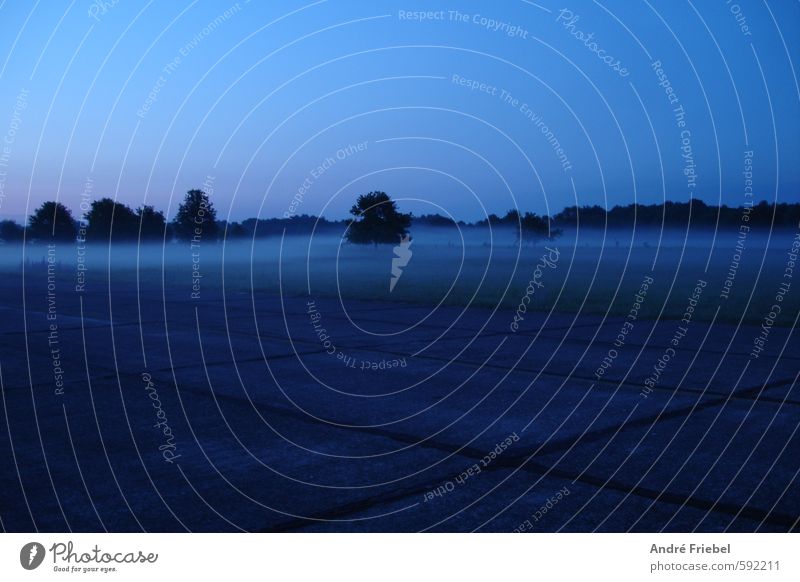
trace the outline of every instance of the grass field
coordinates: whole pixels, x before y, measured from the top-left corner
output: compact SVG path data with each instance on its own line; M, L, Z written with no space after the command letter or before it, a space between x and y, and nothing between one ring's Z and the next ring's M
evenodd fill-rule
M707 282L693 317L699 320L759 324L770 311L783 280L795 232L774 230L767 245L767 237L751 235L738 253L735 235L721 234L713 241L711 233L641 232L634 237L628 232L595 232L567 233L558 240L519 248L510 233L466 232L441 228L414 232L412 255L392 293L389 289L393 254L391 246L362 247L345 244L336 236L277 238L206 244L192 250L188 244L95 246L88 248L85 261L87 285L106 286L109 276L114 283L138 284L147 292L154 292L164 282L169 289L185 289L188 298L192 291L193 273L201 294L224 289L230 293L261 293L414 303L427 305L476 306L515 311L533 278L538 281L528 304L529 310L568 313L623 315L629 311L646 275L654 278L640 309L640 317L680 319L698 279ZM76 247L70 243L59 243L54 254L60 281L69 287L76 281ZM800 292L786 292L775 326L791 326L800 308ZM18 246L4 246L1 269L19 273L23 249ZM47 255L47 248L29 244L24 250L27 268L36 272ZM557 263L545 265L537 277L536 270L543 254L557 256ZM731 293L722 296L727 278Z

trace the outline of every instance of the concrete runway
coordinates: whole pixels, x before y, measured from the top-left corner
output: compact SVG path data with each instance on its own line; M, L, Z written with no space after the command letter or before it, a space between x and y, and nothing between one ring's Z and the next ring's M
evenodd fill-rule
M516 333L509 328L514 312L363 302L317 297L286 297L207 291L196 301L183 289L140 292L130 283L75 293L62 284L49 299L45 282L31 277L22 288L7 277L0 286L4 299L0 312L0 375L2 379L0 520L5 531L679 531L789 531L798 529L800 452L798 429L800 342L790 328L773 327L758 359L749 353L760 328L691 322L675 346L678 321L636 321L621 346L615 343L625 318L527 312ZM644 385L659 369L651 392Z

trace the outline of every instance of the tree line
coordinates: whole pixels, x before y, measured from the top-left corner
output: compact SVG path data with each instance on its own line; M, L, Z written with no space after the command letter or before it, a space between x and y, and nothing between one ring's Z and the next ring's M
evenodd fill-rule
M351 219L338 221L307 215L297 215L287 218L250 218L237 223L218 220L216 211L207 194L201 190L188 190L172 221L167 221L164 213L147 204L134 209L109 198L103 198L92 202L87 212L78 220L62 202L46 201L30 215L26 227L8 219L0 222L0 239L7 241L28 240L81 240L97 242L136 240L192 240L212 241L221 238L255 238L293 234L306 234L315 228L318 232L345 231L346 239L355 244L397 244L398 240L408 234L411 224L433 227L504 227L516 229L519 242L533 242L542 238L556 238L564 227L630 228L634 223L638 226L670 227L739 225L745 221L752 226L796 227L800 220L800 203L770 203L764 201L749 207L711 206L697 199L687 202L667 202L652 205L632 204L607 209L600 206L570 206L551 217L512 209L503 216L491 214L473 224L436 214L414 216L399 211L395 202L385 192L373 192L360 196L350 210Z
M569 206L551 218L559 226L586 226L614 228L636 226L671 227L704 226L709 227L738 225L746 222L749 226L784 227L796 227L800 221L800 203L769 203L763 200L751 206L735 207L709 205L698 199L693 199L689 202L669 202L649 205L635 204L614 207L608 210L600 206Z
M28 239L39 240L121 241L132 240L170 240L174 239L189 240L197 236L210 241L218 239L220 223L214 207L207 194L201 190L195 189L188 191L173 220L168 222L163 212L149 205L144 205L135 209L106 197L92 202L87 212L77 220L69 208L60 202L46 201L29 216L26 227L10 220L0 221L0 239L8 241Z

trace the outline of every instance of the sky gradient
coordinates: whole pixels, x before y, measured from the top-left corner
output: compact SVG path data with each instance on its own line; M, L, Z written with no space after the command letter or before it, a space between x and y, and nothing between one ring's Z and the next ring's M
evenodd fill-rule
M793 2L614 2L534 3L520 0L505 2L172 2L4 2L0 11L0 217L21 220L46 199L58 199L78 213L81 203L107 195L131 206L152 204L172 217L186 189L207 189L222 218L272 217L306 213L343 218L358 194L382 189L398 200L402 211L448 214L471 222L512 208L552 214L569 205L647 203L696 199L735 206L745 202L745 158L752 152L752 184L755 200L799 201L800 99L795 68L800 48L800 4Z

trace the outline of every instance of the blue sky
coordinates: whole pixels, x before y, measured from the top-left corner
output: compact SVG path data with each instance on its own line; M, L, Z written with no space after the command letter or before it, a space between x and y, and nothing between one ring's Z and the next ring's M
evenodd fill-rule
M57 198L76 211L89 180L93 197L110 196L132 206L151 203L172 216L185 190L206 184L221 218L270 217L292 212L343 218L356 195L380 188L399 200L401 208L419 213L438 212L470 221L515 207L545 214L575 203L608 205L700 198L709 203L742 204L745 151L752 151L755 199L797 202L799 177L800 96L793 66L799 55L800 5L795 2L523 2L172 2L121 2L4 2L0 12L0 139L6 137L0 215L20 219L43 201ZM422 10L434 12L421 22L408 14ZM669 103L664 74L676 96ZM683 107L680 127L674 109Z

